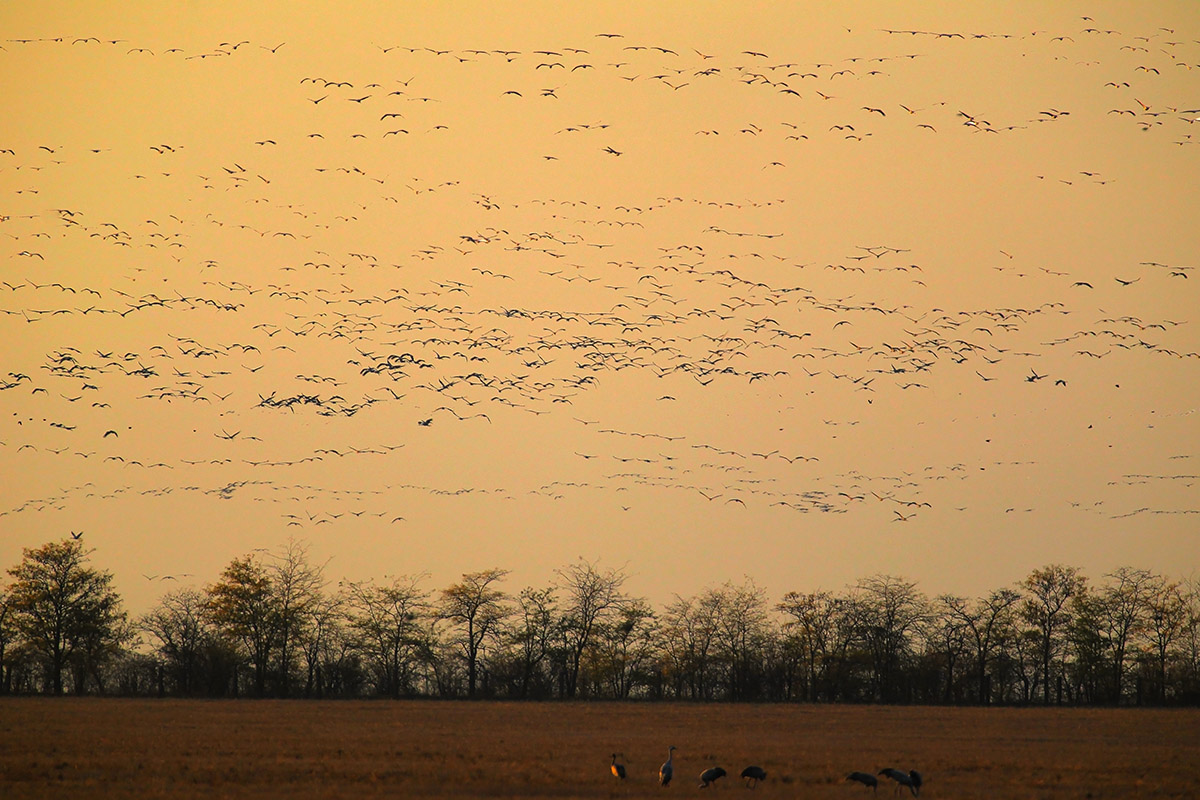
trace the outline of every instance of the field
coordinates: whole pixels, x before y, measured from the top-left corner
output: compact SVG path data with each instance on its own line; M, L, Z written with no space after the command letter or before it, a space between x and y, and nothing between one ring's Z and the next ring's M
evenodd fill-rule
M746 764L762 765L769 774L753 797L862 798L871 790L842 780L850 770L876 772L887 766L918 769L925 777L922 798L1200 798L1200 710L962 709L918 707L551 703L205 701L17 698L0 701L0 796L7 800L26 798L251 798L498 797L614 798L698 794L698 774L708 766L721 765L731 774L708 791L746 796L737 775ZM675 782L660 790L656 775L670 745L675 744ZM619 752L630 777L621 785L608 773L611 753ZM883 797L894 790L881 782Z

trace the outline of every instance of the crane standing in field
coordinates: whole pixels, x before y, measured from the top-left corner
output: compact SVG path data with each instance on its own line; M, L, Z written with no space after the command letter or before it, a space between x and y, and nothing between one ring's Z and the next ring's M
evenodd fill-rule
M901 770L890 768L886 768L877 773L886 776L896 781L897 785L896 789L898 793L901 787L907 786L914 796L918 796L920 788L922 784L922 778L919 772L911 769L907 774Z
M700 778L701 783L698 788L706 788L718 779L727 775L726 771L721 767L717 766L708 769L701 773Z
M875 775L863 772L855 771L847 775L845 780L850 781L855 781L861 783L865 786L872 788L873 791L877 791L878 781Z
M659 775L660 785L664 787L668 787L673 776L673 751L678 748L672 744L668 751L668 758L660 768Z
M617 755L615 752L612 756L612 760L610 768L612 775L623 781L626 777L626 770L624 765L617 762Z
M747 766L741 773L741 777L746 780L748 788L755 788L758 782L766 779L767 775L766 771L762 767L756 766Z

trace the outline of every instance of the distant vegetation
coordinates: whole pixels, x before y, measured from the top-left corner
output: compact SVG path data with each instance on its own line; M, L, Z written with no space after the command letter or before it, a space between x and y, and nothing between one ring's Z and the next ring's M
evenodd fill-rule
M213 583L201 588L183 586L163 594L152 610L135 620L124 610L111 575L88 564L91 551L77 538L28 549L0 585L0 693L293 697L479 697L526 699L592 698L662 700L970 704L1197 704L1200 700L1200 585L1122 566L1093 583L1072 566L1051 565L1035 570L1017 584L974 598L925 595L914 582L888 575L868 576L839 592L789 592L775 603L751 580L712 587L659 608L624 591L625 573L582 560L558 569L552 585L507 591L503 568L465 574L452 586L431 591L419 576L334 584L295 540L277 553L254 553L233 559Z

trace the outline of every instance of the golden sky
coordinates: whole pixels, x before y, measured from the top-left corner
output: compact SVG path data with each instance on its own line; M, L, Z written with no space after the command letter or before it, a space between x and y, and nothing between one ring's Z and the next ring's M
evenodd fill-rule
M239 4L8 4L0 12L0 312L0 565L13 565L24 548L80 531L136 610L164 592L168 573L202 586L234 556L303 538L336 579L427 573L432 588L487 566L512 569L511 588L551 582L554 569L582 557L627 570L630 590L659 602L748 575L773 593L837 587L877 571L918 580L926 592L986 593L1052 561L1076 565L1095 578L1122 564L1189 576L1197 567L1200 365L1197 175L1200 168L1200 13L1194 3L868 3L520 3Z

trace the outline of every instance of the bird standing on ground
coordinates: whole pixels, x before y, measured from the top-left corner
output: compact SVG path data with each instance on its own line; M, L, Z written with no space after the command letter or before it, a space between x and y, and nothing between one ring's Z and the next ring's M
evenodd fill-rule
M672 744L668 751L668 758L660 768L659 775L660 785L664 787L668 786L673 776L673 751L678 748Z
M847 775L845 780L850 781L855 781L861 783L865 786L872 788L873 790L877 790L878 782L876 776L863 772L855 771Z
M626 771L624 765L616 762L617 754L613 753L612 756L612 760L610 768L612 774L617 778L623 780L626 778Z
M700 778L701 782L698 788L706 788L712 783L721 777L726 776L726 772L722 767L711 767L700 774Z
M919 795L919 790L922 784L921 774L914 770L911 770L907 773L897 769L891 768L886 768L877 773L886 776L897 782L897 791L904 786L908 787L914 796Z
M741 777L745 779L749 788L754 788L759 781L766 779L767 775L766 771L761 767L757 766L747 766L741 773Z

